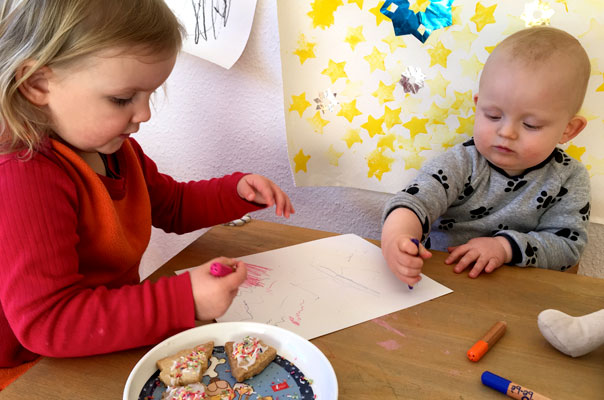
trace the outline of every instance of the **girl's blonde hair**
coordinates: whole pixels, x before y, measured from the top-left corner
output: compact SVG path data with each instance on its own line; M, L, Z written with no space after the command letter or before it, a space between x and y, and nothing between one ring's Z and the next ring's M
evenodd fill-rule
M37 150L50 131L47 118L43 111L28 101L19 91L19 86L43 66L67 66L101 50L118 47L153 53L167 51L176 52L180 49L185 30L163 0L0 0L0 153L24 150L30 156ZM16 79L16 72L23 63L30 60L34 61L33 67L28 69L23 77Z

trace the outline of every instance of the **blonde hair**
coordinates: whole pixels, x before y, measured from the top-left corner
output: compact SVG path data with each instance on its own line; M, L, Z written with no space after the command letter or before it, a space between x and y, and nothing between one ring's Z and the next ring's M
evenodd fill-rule
M519 62L531 66L544 65L549 62L567 66L568 71L567 76L573 83L569 97L572 106L571 113L576 114L579 110L584 100L591 72L591 65L588 55L579 41L572 35L562 30L546 26L537 26L521 30L505 38L495 49L485 64L485 68L490 60L495 58L500 54L504 54L515 62ZM548 63L547 67L552 66Z
M19 86L43 66L68 66L98 51L110 48L135 48L146 52L179 51L185 31L163 0L0 0L0 113L0 153L25 150L27 155L33 154L50 133L49 123L43 111L28 101L19 91ZM32 59L35 63L20 79L16 80L16 71L24 62Z

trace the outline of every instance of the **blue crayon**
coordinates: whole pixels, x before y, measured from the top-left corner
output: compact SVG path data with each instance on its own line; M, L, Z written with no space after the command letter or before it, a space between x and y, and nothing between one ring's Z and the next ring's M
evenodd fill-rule
M419 253L419 248L420 244L418 239L412 238L411 241L417 246L418 250L418 255ZM408 288L412 290L413 288L413 286L409 285L408 284Z
M527 388L499 376L488 371L484 371L481 377L481 380L483 384L504 394L512 398L519 400L525 399L540 400L550 400L550 399Z

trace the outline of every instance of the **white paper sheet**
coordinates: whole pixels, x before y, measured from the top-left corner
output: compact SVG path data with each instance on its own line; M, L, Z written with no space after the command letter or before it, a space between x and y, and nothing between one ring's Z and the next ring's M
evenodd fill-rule
M207 60L228 69L239 59L248 41L254 16L257 0L244 0L240 1L224 0L165 0L168 5L187 30L187 37L183 44L183 50L194 55Z
M351 234L346 234L238 258L249 264L247 281L243 284L227 313L216 320L220 322L233 321L254 321L282 327L310 339L336 331L395 311L407 308L452 292L452 290L422 274L421 281L411 290L403 283L397 280L388 268L379 248L358 236Z

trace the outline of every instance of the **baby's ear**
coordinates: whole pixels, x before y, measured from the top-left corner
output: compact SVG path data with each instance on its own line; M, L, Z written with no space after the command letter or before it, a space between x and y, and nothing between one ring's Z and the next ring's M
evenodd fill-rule
M573 139L584 129L587 124L586 118L580 115L574 115L568 123L562 137L558 143L563 144Z
M48 78L51 71L49 67L45 66L38 69L29 76L20 84L18 88L21 94L34 105L39 106L43 106L47 104L48 100ZM21 80L24 76L28 75L35 64L35 60L28 60L21 64L18 68L15 75L17 81Z

